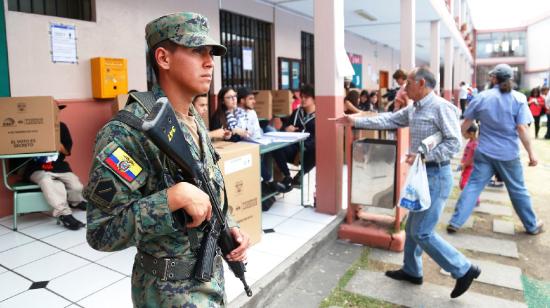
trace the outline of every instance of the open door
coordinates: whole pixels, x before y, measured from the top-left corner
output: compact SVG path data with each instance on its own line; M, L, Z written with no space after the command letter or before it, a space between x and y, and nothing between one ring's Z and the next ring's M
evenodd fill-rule
M388 89L389 87L389 75L388 71L381 71L383 70L379 71L379 89Z

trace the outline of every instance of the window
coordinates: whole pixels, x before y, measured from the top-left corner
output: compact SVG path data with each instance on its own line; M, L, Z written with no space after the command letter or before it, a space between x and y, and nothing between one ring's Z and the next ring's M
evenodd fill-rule
M521 57L525 56L525 32L495 32L493 33L485 33L477 35L477 57L480 58L509 57Z
M222 86L240 87L242 86L257 90L272 89L271 52L271 24L252 18L221 10L220 13L221 43L227 47L227 54L221 58L222 64Z
M306 32L301 32L301 48L302 66L301 79L304 84L314 85L314 35Z
M8 10L13 11L61 17L89 21L93 21L92 6L92 0L8 0Z

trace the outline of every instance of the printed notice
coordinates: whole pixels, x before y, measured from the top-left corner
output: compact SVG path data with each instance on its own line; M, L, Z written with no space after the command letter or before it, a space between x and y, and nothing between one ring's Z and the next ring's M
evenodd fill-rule
M252 49L250 48L244 47L242 51L243 61L243 70L252 70L253 68L252 53Z
M50 25L51 47L52 62L57 63L57 62L68 63L77 63L76 31L75 26L73 25L67 25L51 23Z

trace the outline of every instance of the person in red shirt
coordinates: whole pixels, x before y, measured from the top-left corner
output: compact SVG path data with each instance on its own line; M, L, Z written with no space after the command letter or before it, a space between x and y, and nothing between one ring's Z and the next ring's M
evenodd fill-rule
M473 124L467 129L467 136L469 140L464 150L463 156L461 162L461 170L462 170L460 182L460 190L464 189L468 181L473 170L474 160L473 161L474 154L478 144L478 140L477 135L478 127L475 123L471 123Z
M535 128L535 138L538 138L538 135L540 127L540 121L541 115L545 114L546 110L545 109L545 104L544 99L541 95L539 87L532 89L528 101L529 107L532 114L534 118Z

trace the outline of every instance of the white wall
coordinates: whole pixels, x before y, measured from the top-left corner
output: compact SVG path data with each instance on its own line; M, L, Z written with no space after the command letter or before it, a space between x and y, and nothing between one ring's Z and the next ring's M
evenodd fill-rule
M151 1L143 0L96 0L96 22L91 22L47 16L14 12L6 10L6 29L9 61L11 94L15 96L32 95L52 95L60 99L88 98L92 97L91 88L90 57L119 57L128 59L128 69L129 89L146 90L146 46L144 31L146 23L162 15L179 11L196 11L209 17L212 37L219 38L219 23L218 0L192 0L188 1L168 0ZM76 25L78 64L52 63L50 55L50 45L49 26L51 22ZM7 0L4 5L7 9Z
M527 28L527 66L526 68L528 71L545 69L550 69L550 41L547 36L550 32L550 17L547 18L536 23Z
M531 88L543 85L544 79L550 79L550 42L547 38L550 31L550 17L549 17L527 27L527 33L526 43L527 47L527 55L526 72L523 83L525 87ZM530 71L536 71L531 74Z
M314 34L314 25L312 20L278 8L275 11L274 40L274 55L273 78L273 87L278 89L278 58L283 57L288 58L301 59L301 33L302 31Z
M161 0L157 1L137 0L95 0L96 21L91 22L40 15L6 11L6 28L9 62L11 92L13 96L50 95L60 99L82 99L91 97L91 82L90 59L94 57L119 57L128 59L128 71L129 89L146 90L146 44L144 36L144 27L150 21L165 14L180 11L195 11L208 17L210 24L210 35L216 39L220 39L219 8L273 23L273 87L277 86L277 57L301 58L301 31L313 33L313 20L305 17L252 0ZM364 86L370 89L378 88L377 80L372 80L368 74L368 64L376 74L381 70L386 70L391 75L399 64L399 52L372 42L353 34L346 32L345 45L347 52L363 55L363 74ZM76 25L78 64L51 63L50 46L49 26L52 22ZM215 61L214 91L217 92L221 86L221 64L218 57ZM3 0L6 8L8 0Z

